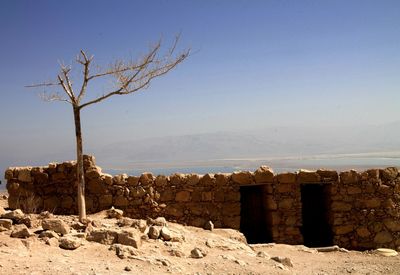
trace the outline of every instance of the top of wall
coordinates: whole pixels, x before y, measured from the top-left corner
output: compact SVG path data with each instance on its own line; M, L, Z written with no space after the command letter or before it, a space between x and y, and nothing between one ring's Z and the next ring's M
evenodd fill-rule
M85 176L90 179L93 178L101 177L111 184L145 185L154 181L156 185L165 181L169 180L172 185L189 184L189 185L202 184L206 185L217 184L230 184L243 185L273 183L322 183L335 182L339 181L345 184L350 184L363 180L374 179L389 182L395 179L399 174L399 169L395 167L390 167L382 169L370 169L360 172L353 170L338 172L333 170L319 169L315 171L304 170L302 169L296 172L287 172L275 174L271 168L267 166L262 166L253 172L247 171L241 171L229 173L206 174L202 175L196 174L184 174L158 175L156 176L149 172L144 173L140 176L130 176L126 174L122 174L113 176L102 172L100 167L96 166L94 156L85 156L84 157ZM46 166L34 167L10 167L5 172L5 180L16 179L22 182L31 182L34 174L43 173L54 175L73 169L77 163L74 160L61 163L50 163Z

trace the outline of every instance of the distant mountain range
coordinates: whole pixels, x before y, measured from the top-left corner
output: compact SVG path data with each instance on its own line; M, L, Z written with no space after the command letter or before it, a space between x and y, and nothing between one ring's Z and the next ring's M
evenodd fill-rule
M110 167L119 167L144 166L183 164L181 163L217 162L222 163L231 160L240 160L286 158L291 157L300 158L306 156L323 155L327 156L331 155L385 152L383 153L400 152L400 121L393 123L375 126L349 127L331 127L327 125L323 127L313 127L312 125L304 127L274 127L242 132L221 132L176 136L171 136L143 139L134 139L111 144L91 150L102 163Z

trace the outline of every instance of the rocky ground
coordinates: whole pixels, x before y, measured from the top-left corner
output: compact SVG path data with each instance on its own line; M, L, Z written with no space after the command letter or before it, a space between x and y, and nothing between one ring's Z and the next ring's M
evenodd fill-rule
M302 246L294 246L279 244L266 244L248 245L244 237L240 232L229 229L212 229L211 223L208 230L166 222L163 218L143 220L136 220L123 217L121 212L115 209L101 212L90 216L87 224L79 223L76 216L57 216L47 212L39 214L25 214L18 210L13 211L7 210L6 194L0 194L0 274L146 274L400 274L400 256L384 257L373 251L358 252L335 248L330 252L322 252Z

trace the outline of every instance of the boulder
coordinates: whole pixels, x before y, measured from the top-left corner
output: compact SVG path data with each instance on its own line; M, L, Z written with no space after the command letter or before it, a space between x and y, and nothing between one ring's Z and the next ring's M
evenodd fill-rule
M86 238L86 240L96 242L103 244L107 244L110 245L117 242L120 231L114 229L98 228L93 228L88 234Z
M70 250L74 250L81 246L81 239L75 237L69 236L63 236L65 237L61 237L58 241L59 241L59 247L65 249Z
M204 229L212 231L214 228L214 223L213 225L212 221L209 221L205 223L204 228Z
M202 250L199 248L193 248L195 249L191 250L191 256L192 258L196 258L197 259L202 258L206 256L206 253Z
M137 250L131 246L128 246L120 244L112 244L109 250L114 250L119 258L123 259L130 256L138 256L139 254Z
M54 238L58 239L60 238L58 234L55 232L51 230L46 230L44 231L39 234L39 238Z
M118 234L118 238L117 242L120 244L134 247L135 248L139 248L141 245L141 237L139 233L135 230L124 230Z
M160 227L156 226L150 226L149 229L148 233L148 237L151 239L158 239L160 235Z
M135 228L140 230L143 234L145 232L147 228L147 224L145 220L138 219L134 219L134 220L131 226Z
M271 259L277 262L289 267L293 267L293 264L290 258L286 257L280 257L276 256L278 257L272 257Z
M11 229L12 227L13 221L10 219L0 219L0 227L2 227L6 229Z
M9 212L7 212L1 216L2 218L6 219L10 219L18 223L19 222L25 217L25 214L19 209L14 210Z
M163 217L159 217L155 219L149 218L147 220L147 225L163 226L167 226L167 222L165 218Z
M70 232L70 228L64 221L60 219L53 218L51 219L45 219L42 221L42 225L43 229L47 230L51 230L57 233L64 235L69 233Z
M43 238L43 239L47 245L54 247L59 247L60 243L59 245L59 241L58 238L48 238L47 237Z
M123 217L123 210L117 209L116 210L113 206L112 208L106 211L107 217L107 218L111 218L120 219Z
M170 241L172 238L172 234L170 230L166 227L165 226L163 227L162 228L160 232L161 237L166 241Z
M26 238L31 236L32 235L33 235L30 231L25 224L17 224L19 225L14 225L14 227L11 233L11 237L16 238Z

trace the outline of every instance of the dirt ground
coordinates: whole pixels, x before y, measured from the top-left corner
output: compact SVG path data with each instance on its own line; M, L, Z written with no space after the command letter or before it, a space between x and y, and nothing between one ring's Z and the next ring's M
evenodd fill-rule
M281 244L267 244L247 245L243 236L240 232L228 229L215 229L211 231L172 223L168 223L168 228L173 232L178 232L185 239L175 242L149 239L145 239L135 253L122 259L116 255L115 250L110 250L110 246L82 239L82 245L74 250L67 250L46 244L37 234L26 239L10 238L10 230L0 232L0 274L322 274L400 274L400 256L389 257L381 256L371 251L360 252L356 251L342 252L321 252L302 246L293 246ZM105 219L102 213L89 216L93 220L98 220L104 226L109 228L118 227L116 219ZM202 258L192 258L191 251L195 248L199 248L206 255ZM78 218L72 216L55 216L69 223ZM7 208L7 200L0 194L0 206ZM270 257L281 257L280 262L274 259Z

